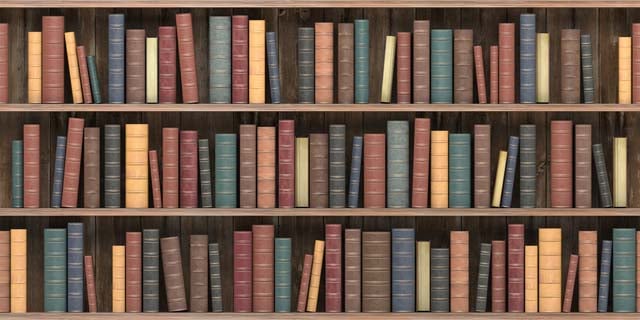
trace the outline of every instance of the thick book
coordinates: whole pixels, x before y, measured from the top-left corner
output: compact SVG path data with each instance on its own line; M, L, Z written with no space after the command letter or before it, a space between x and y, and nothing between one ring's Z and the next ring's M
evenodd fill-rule
M67 208L76 208L78 203L78 193L80 181L80 167L82 155L83 143L84 119L71 117L68 121L65 158L64 173L62 196L61 202L61 206Z
M605 208L613 206L610 184L609 186L609 178L605 161L603 148L601 144L594 144L592 147L593 155L593 159L597 180L600 199L600 205Z
M491 124L474 124L473 159L473 165L474 179L473 183L474 189L474 199L473 203L475 208L489 208L491 205L491 135Z
M42 32L33 32L28 32L27 57L27 103L42 103ZM4 28L6 29L0 37L5 42L4 44L7 59L8 58L8 43L9 39L8 32L8 24ZM8 67L8 59L6 60L6 66ZM3 102L8 104L8 100ZM6 85L8 90L8 81ZM8 74L8 69L7 70L7 76ZM7 92L7 98L8 96L8 91Z
M392 92L394 69L395 64L396 46L396 36L386 36L383 67L382 82L381 94L380 101L382 103L390 103L392 99Z
M431 192L430 196L432 208L448 208L448 163L449 165L448 156L449 146L448 148L449 131L435 130L431 132L431 163L430 171Z
M361 312L361 292L362 248L361 244L362 240L362 234L360 229L345 229L344 234L344 312Z
M613 207L622 208L627 207L627 141L627 137L614 137L613 146Z
M454 47L453 57L454 65L453 76L454 103L473 103L473 29L456 29L454 32L453 48Z
M183 276L181 251L180 250L180 241L179 237L168 237L164 238L161 238L160 243L162 262L162 267L166 292L167 310L170 312L183 311L187 310L187 303L185 291L185 284Z
M107 124L104 128L104 204L106 208L119 208L121 205L121 127L117 124Z
M275 286L274 279L274 247L275 229L274 225L253 225L252 230L252 312L274 312L274 290Z
M223 312L222 287L221 269L220 262L220 252L218 243L208 243L209 263L209 282L210 288L211 310L213 312Z
M412 90L411 83L411 32L397 32L397 53L396 62L397 66L396 81L396 99L398 104L411 104L411 94Z
M500 207L505 174L508 154L507 151L500 150L498 160L495 179L492 199L491 204L492 207Z
M69 76L71 87L72 102L75 104L83 103L83 98L79 67L78 62L77 50L76 45L75 32L65 32L64 34L67 57Z
M235 208L237 205L237 144L237 138L236 134L215 134L215 204L216 208Z
M416 244L416 297L416 311L430 311L430 305L431 299L430 295L431 291L430 283L431 277L431 267L430 263L431 251L431 243L428 241L417 241Z
M499 44L498 46L499 52L498 56L499 88L498 99L501 104L515 103L515 23L500 23L498 31Z
M636 291L636 228L613 228L612 274L612 293L613 312L636 312L636 299L635 295Z
M325 208L329 207L329 149L329 136L325 133L316 133L309 136L309 192L309 207L314 208Z
M369 20L365 19L355 19L354 23L354 99L355 103L369 103L369 49L370 45L369 36Z
M83 153L84 151L83 170L83 194L84 208L99 208L101 200L100 183L100 164L101 166L100 157L101 151L100 142L101 140L99 127L92 127L90 128L85 128L84 139L84 144Z
M88 55L87 58L87 64L91 89L92 98L94 103L98 104L102 103L102 97L100 80L99 80L97 68L96 57L93 55Z
M362 312L391 312L391 240L390 232L362 232Z
M373 134L369 133L364 135L363 175L364 208L385 208L385 187L386 177L385 170L386 166L385 159L385 134Z
M40 148L40 124L25 124L23 127L23 145L24 149L23 154L23 199L25 208L40 208ZM64 205L64 193L63 195L63 207Z
M162 208L162 194L160 180L160 176L158 155L156 150L149 150L149 162L151 182L152 195L153 205L154 208Z
M580 37L580 42L582 81L582 87L583 103L595 103L595 97L593 62L592 43L590 34L582 34Z
M430 20L414 20L413 25L413 103L430 103Z
M632 28L631 32L632 40L632 98L632 103L636 104L640 102L640 23L632 23Z
M126 293L125 308L126 312L142 312L142 232L126 232L125 259L125 295Z
M178 208L179 204L179 128L162 128L162 185L163 199L162 203L164 208Z
M561 312L561 308L562 298L561 294L562 264L562 229L558 228L539 228L538 232L539 264L539 312Z
M252 264L252 231L234 231L233 242L233 312L252 312Z
M277 203L280 208L291 208L294 206L295 172L295 135L294 120L280 120L278 126L278 195L278 199Z
M487 310L488 287L489 283L490 262L491 254L491 243L480 243L480 257L478 271L477 289L475 307L475 312L486 312Z
M231 95L231 99L232 103L249 103L249 21L248 16L244 15L232 15L231 38L231 66L232 70L231 79L232 90Z
M160 234L158 229L143 229L142 234L142 308L143 312L160 312L160 240L159 236Z
M27 312L27 229L11 229L10 232L10 287L10 309L12 313L23 313Z
M76 53L78 62L78 66L81 84L83 103L93 103L90 82L89 72L87 60L85 46L76 46Z
M158 98L158 103L177 103L177 85L176 81L177 75L177 53L176 30L175 26L160 26L158 29L158 84L159 87Z
M412 173L411 194L411 206L414 208L427 208L428 204L429 185L430 145L431 119L427 118L415 118L414 129L413 161L412 165L413 169Z
M257 132L256 125L250 124L240 125L239 134L239 188L239 207L244 208L256 208L257 204L257 163L258 159L257 148Z
M258 208L276 208L276 202L276 127L271 126L269 127L257 127L257 179L256 186L257 198L256 203Z
M363 140L363 136L354 136L353 139L351 155L352 155L350 172L349 179L348 204L348 208L357 208L359 205L359 195L362 165Z
M619 37L618 40L618 104L630 104L632 101L632 44L631 37Z
M562 29L560 36L560 103L580 103L580 29Z
M521 103L536 103L536 14L528 13L524 13L520 15L520 26L519 35L520 39L519 44L519 101Z
M42 103L64 103L64 73L65 69L64 64L65 57L64 16L42 16Z
M591 177L592 171L591 157L592 137L592 130L590 124L579 124L575 126L575 208L592 208L592 181Z
M495 45L490 46L489 63L489 86L490 84L489 93L489 103L494 104L499 103L499 46Z
M321 240L316 240L314 246L313 261L311 269L310 278L308 289L308 298L306 310L308 312L316 312L318 304L320 286L322 269L324 252L325 246L325 242Z
M44 312L67 312L67 233L65 228L58 229L44 228L44 268L43 272L44 282L43 292L44 296Z
M478 103L483 104L487 104L487 92L486 87L487 87L485 75L483 52L482 46L477 45L473 47L476 82L476 88L478 96Z
M297 44L298 42L297 63L298 69L297 73L298 95L297 93L298 103L314 103L315 81L315 70L314 63L315 59L314 54L314 41L315 33L314 28L308 27L298 27L298 33Z
M556 208L569 208L573 207L573 148L573 123L569 120L557 121L551 121L551 148L550 173L551 207Z
M125 103L125 14L114 14L116 13L108 15L108 103Z
M325 306L325 312L342 312L342 258L343 254L342 241L342 224L326 224L325 227Z
M198 159L199 169L200 191L200 202L202 208L212 208L213 206L211 175L210 154L209 145L209 139L198 139Z
M334 52L333 48L334 38L333 40L334 28L332 22L315 22L315 52L314 56L315 62L315 103L333 103L333 75L334 63L333 58Z
M209 308L208 307L209 303L208 294L209 289L208 282L209 269L208 260L208 235L191 235L190 238L190 286L189 295L190 299L189 304L189 312L208 312Z
M275 104L276 103L281 103L280 70L279 62L278 57L278 40L276 32L266 32L266 48L267 64L269 84L270 102Z
M309 138L295 138L295 176L294 203L295 207L309 207Z
M507 290L506 283L507 279L506 262L506 244L504 240L493 240L491 250L491 312L506 312L507 310L506 304L507 304L506 294Z
M536 103L547 103L550 101L549 96L549 80L550 58L549 33L537 33L536 36Z
M579 257L578 272L578 312L597 312L598 286L598 231L578 231L578 253Z
M311 272L313 257L313 255L309 254L305 254L304 257L303 265L299 287L298 298L296 308L296 312L305 312L306 310L308 294Z
M148 208L148 179L149 175L148 160L148 124L126 124L125 131L125 208Z
M450 288L450 294L451 312L469 312L469 231L451 231L450 236L450 275L451 279Z
M12 153L11 158L11 175L12 179L11 186L11 208L22 208L24 205L24 180L23 175L24 171L23 152L23 140L13 140L11 150Z
M354 23L338 23L337 58L337 86L338 90L337 97L337 103L348 104L354 103Z
M527 245L525 248L525 292L524 290L525 298L525 312L538 312L538 246L534 245Z
M146 99L145 94L146 90L145 81L146 76L145 63L145 49L146 31L143 29L126 29L126 54L125 58L126 64L125 75L126 93L126 103L145 103Z
M67 246L66 250L67 258L67 273L66 277L67 283L67 312L84 312L84 270L83 266L84 258L84 223L71 222L67 224Z
M87 298L88 312L94 313L97 312L97 301L96 290L95 277L93 257L91 256L84 256L84 268L86 283Z
M158 37L147 37L146 40L146 103L158 103Z
M431 29L430 80L430 95L431 103L453 103L453 31L449 29Z
M597 312L608 312L609 299L611 272L612 254L612 250L613 242L610 240L603 240L602 244L601 253L601 259L599 279L598 288L598 293Z
M566 313L571 312L572 303L573 299L576 277L577 273L577 269L579 261L579 255L571 254L570 258L565 287L565 293L563 301L562 312Z
M471 206L471 156L471 135L467 133L449 133L449 155L448 162L449 174L448 206L451 208L470 208Z
M191 13L178 13L175 18L176 22L177 43L180 72L180 77L182 93L182 103L198 103L199 99L198 90L197 71L194 40Z
M125 245L114 245L112 248L112 306L111 311L120 313L125 311L125 301L126 297L125 290L126 285L125 274Z
M519 139L520 167L519 189L520 193L520 208L532 208L536 207L536 180L537 170L536 147L536 125L532 124L521 124L519 130L520 135Z
M407 228L395 228L391 230L392 279L391 284L392 306L392 312L414 312L416 299L415 291L416 285L415 271L416 263L416 251L415 230Z
M450 294L449 252L449 248L431 248L431 277L430 281L431 287L431 312L449 312Z
M525 300L524 294L525 288L525 229L524 224L509 224L508 227L507 257L508 265L508 312L524 312Z
M232 39L231 34L231 17L227 16L209 16L209 32L208 36L209 42L209 101L211 103L231 103L231 43Z
M66 147L66 136L57 136L56 141L56 149L54 165L54 170L52 187L51 204L51 208L61 208L62 192L64 173L64 167Z
M10 231L0 231L0 312L7 313L11 311L11 267L10 263L11 253L11 242Z
M410 141L409 134L409 121L387 121L387 146L386 150L387 170L386 174L387 182L386 203L389 208L407 208L410 206L409 197L409 145Z
M329 181L329 207L334 208L344 208L346 204L346 127L344 124L333 124L329 126L329 169L328 173Z
M180 130L180 168L179 172L180 182L180 197L179 202L181 208L198 208L198 202L198 132L194 130Z
M640 254L640 231L636 231L636 311L637 313L640 309L640 295L637 293L640 293L640 267Z
M266 72L265 47L265 33L266 29L265 24L265 20L250 20L249 23L249 103L265 103Z
M516 169L519 146L519 137L510 135L508 145L507 160L507 164L506 164L504 181L502 193L501 208L510 208L512 203Z
M274 312L291 312L292 290L291 273L292 275L292 243L291 238L275 238L274 269L274 280L275 284L274 295L274 299L275 303Z

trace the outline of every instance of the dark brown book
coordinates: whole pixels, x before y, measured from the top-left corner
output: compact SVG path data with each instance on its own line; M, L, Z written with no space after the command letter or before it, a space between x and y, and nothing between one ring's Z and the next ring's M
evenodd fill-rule
M180 130L180 171L179 175L180 179L180 208L198 208L198 144L198 132L194 130Z
M450 235L450 293L451 312L469 312L469 231L452 231Z
M491 264L491 312L506 312L506 245L505 241L499 240L492 241Z
M580 103L581 91L580 85L581 81L580 70L581 66L580 61L580 29L562 29L561 34L560 47L561 51L560 64L561 68L560 73L560 80L561 103Z
M385 206L386 174L385 170L386 166L385 157L385 134L364 134L364 171L363 175L364 185L364 208L384 208Z
M508 255L507 259L508 263L508 312L524 312L525 300L524 294L525 288L525 265L524 224L508 224Z
M397 104L411 104L411 76L412 78L411 69L411 32L397 32L397 73L396 77L397 83L396 87L397 95Z
M499 89L498 96L499 103L515 103L515 23L500 23L498 32L499 40L498 68L499 76L498 85Z
M179 204L179 128L163 128L162 133L162 185L163 199L162 203L164 208L178 208Z
M342 312L342 224L327 224L325 227L325 242L326 246L325 261L325 268L326 272L325 279L325 312Z
M591 125L587 124L580 124L575 126L575 208L592 208L592 165L591 161L592 157L592 134Z
M329 164L328 155L328 134L310 134L309 139L309 154L310 158L309 167L309 180L310 208L327 208L329 203L329 177L328 168Z
M9 103L9 27L8 23L0 23L0 103Z
M126 32L126 87L126 103L145 103L146 95L146 87L145 83L146 75L145 65L146 57L145 51L146 43L146 34L144 29L128 29Z
M430 103L430 20L415 20L413 24L413 103Z
M234 15L232 18L232 74L232 103L249 103L248 76L248 61L249 41L248 16L244 15Z
M469 29L456 29L454 32L454 52L453 56L454 66L454 72L453 76L454 84L454 103L473 103L473 30Z
M295 173L294 169L295 157L295 139L294 135L295 131L294 124L294 120L280 120L278 127L278 206L281 208L293 208L294 204Z
M126 312L142 312L142 232L126 232L125 260L125 278L126 283L125 292L126 296L125 305Z
M474 161L474 208L489 208L491 203L491 126L488 124L476 124L474 127L474 153L473 157Z
M598 246L597 231L579 231L578 236L578 251L579 255L578 274L578 282L579 286L578 293L578 312L597 312L598 292Z
M42 103L64 103L64 73L65 69L64 65L65 57L64 20L64 16L42 16Z
M100 158L101 147L100 144L100 127L91 127L89 128L85 128L84 141L84 170L83 175L84 183L83 187L84 193L83 199L85 208L99 208L101 199L100 194L100 176L101 178L100 167L101 163Z
M257 208L275 208L276 204L276 127L257 127Z
M633 23L631 32L632 38L632 77L631 81L632 85L632 104L640 104L640 23Z
M391 312L391 247L390 232L362 232L362 312Z
M209 271L208 258L208 235L190 235L190 295L189 312L208 312L208 289L209 291L208 282Z
M182 95L183 103L198 103L198 94L197 71L194 42L191 13L180 13L176 15L176 24L178 51L180 71L180 78L182 87Z
M88 311L93 313L97 312L97 302L95 282L95 278L93 262L93 256L84 256L84 266L87 296Z
M490 86L489 99L489 103L494 104L499 103L499 62L498 64L499 56L499 50L498 46L490 46Z
M338 26L338 96L338 103L346 104L350 104L354 103L354 23L339 23Z
M476 81L476 86L478 94L478 102L481 104L487 104L487 96L485 75L484 62L482 46L473 46Z
M573 137L572 133L573 125L572 121L567 120L559 121L551 121L551 143L550 186L551 208L569 208L573 207L573 180L572 176L573 172L572 158L573 154Z
M316 22L315 27L315 102L319 104L326 103L333 103L333 22Z
M67 143L65 157L64 173L61 206L67 208L76 208L78 201L78 195L80 176L80 169L82 154L84 123L84 119L80 118L69 118L67 132Z
M152 195L154 208L162 208L162 195L160 181L159 168L157 150L149 150L149 160L151 180L152 190Z
M187 310L187 305L184 280L183 276L181 252L180 251L180 241L179 237L169 237L165 238L161 238L161 249L162 263L167 299L168 312L183 311Z
M239 204L240 208L256 208L257 196L256 182L257 174L257 146L256 125L250 124L240 125L240 129L239 175L240 179L239 188L240 193L239 198Z
M88 67L85 48L84 46L77 46L76 50L81 83L83 98L84 103L88 103L89 104L93 103L90 82Z
M0 312L6 313L11 311L11 267L10 262L11 250L10 231L0 231Z
M252 256L253 252L252 247L252 231L234 231L233 254L233 280L234 284L233 291L233 304L234 312L252 312Z
M344 273L344 286L345 312L361 312L361 229L345 229L344 238L345 236Z
M254 312L274 312L274 244L275 232L274 225L253 225L252 229L253 239L252 275L253 299L252 307Z
M570 258L566 281L565 289L565 293L562 308L562 312L566 313L571 312L572 303L574 292L575 283L578 265L579 263L579 255L571 254Z
M416 118L415 122L414 143L413 158L412 195L412 208L427 208L428 204L429 187L430 147L430 140L431 122L429 118Z
M40 208L40 124L25 124L23 127L23 149L24 147L23 158L24 163L23 168L23 176L24 208Z
M176 28L173 26L160 26L158 32L158 93L159 103L176 103L177 99L176 95L177 77L177 67L176 63L177 57Z
M313 258L313 255L309 254L305 254L304 259L303 266L299 288L297 306L297 312L306 312L306 307L311 274L311 270Z

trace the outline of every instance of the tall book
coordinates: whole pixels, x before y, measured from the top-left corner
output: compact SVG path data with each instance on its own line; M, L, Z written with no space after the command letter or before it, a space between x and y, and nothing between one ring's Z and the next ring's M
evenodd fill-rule
M448 144L449 135L448 131L435 130L431 132L431 175L430 179L431 183L431 208L448 208L448 153L449 149Z
M209 148L209 139L198 139L198 159L199 169L200 191L200 203L203 208L212 208L213 206L211 176L210 153Z
M278 58L278 47L277 45L278 41L276 32L266 32L266 40L267 62L269 85L270 99L271 103L281 103L280 72L280 68Z
M618 104L628 104L632 102L632 58L632 44L631 37L619 37L618 40Z
M306 27L300 27L298 30L298 50L297 55L298 75L297 73L298 81L298 103L314 103L315 81L315 70L314 63L315 59L314 54L314 41L315 33L314 28Z
M482 46L477 45L473 47L476 82L476 89L478 93L478 101L481 105L487 103L487 95L486 84L484 63L483 52Z
M126 103L145 103L145 79L146 75L145 64L145 47L146 31L143 29L126 29L126 55L125 59L126 63L125 75L126 91Z
M97 300L96 293L95 276L93 262L93 256L84 256L84 268L86 283L87 296L88 312L94 313L97 312Z
M431 289L431 312L449 312L450 277L449 268L449 248L431 248L431 277L430 281Z
M597 179L600 198L601 207L612 207L613 204L607 169L605 161L604 156L603 148L601 144L595 144L592 146L593 154L593 160L596 171L596 175Z
M364 208L384 208L385 206L385 146L385 134L364 134L364 149L363 174Z
M23 154L23 192L24 208L40 208L40 124L25 124L23 127L23 145L24 149Z
M632 40L632 98L632 104L640 103L640 23L632 23L632 28L631 32Z
M613 242L610 240L603 240L602 244L601 255L601 260L599 280L598 287L598 295L597 312L607 312L609 303L609 293L611 273L612 254L612 250Z
M10 308L12 313L27 313L27 229L11 229L10 232L10 301Z
M315 22L315 52L314 56L315 60L315 102L319 104L322 103L333 103L333 41L334 43L333 36L334 30L332 22Z
M525 312L538 312L538 246L534 245L525 246L525 293Z
M636 228L613 228L612 275L612 286L613 312L636 312L636 300L635 296L636 290Z
M92 98L94 103L98 104L102 103L102 97L100 81L98 75L96 59L94 55L88 55L87 58L87 64L91 89Z
M215 134L215 141L215 204L216 208L235 208L237 205L237 154L237 138L236 134Z
M452 103L453 101L453 49L453 31L449 29L431 29L431 40L430 93L431 103Z
M409 199L409 125L408 121L387 121L387 146L386 150L387 168L387 182L386 203L389 208L408 208L410 204Z
M276 202L276 127L257 127L257 181L256 186L257 198L256 203L258 208L276 208Z
M392 98L392 90L394 69L394 65L396 50L396 36L386 36L383 70L381 94L380 103L390 103Z
M581 54L582 78L582 87L583 103L594 103L595 100L594 95L595 94L594 83L593 60L591 35L587 34L582 34L580 37Z
M478 271L477 289L475 307L475 312L486 312L487 310L488 287L489 283L490 262L491 254L491 243L480 243L480 257Z
M189 312L208 312L208 307L209 303L208 294L209 289L208 282L208 273L209 269L208 258L208 235L190 235L190 291Z
M362 248L361 244L362 240L362 234L360 229L345 229L344 234L344 312L361 312L361 292Z
M295 138L295 190L294 188L295 207L309 207L309 138Z
M490 46L489 65L489 82L490 86L489 97L489 103L494 104L499 103L499 46L495 45Z
M321 133L310 134L309 139L309 193L309 206L312 208L325 208L329 207L329 149L329 138L327 134Z
M519 79L520 83L519 98L520 103L536 103L536 18L536 14L524 13L520 15L520 38L519 51L520 55L519 59L520 65Z
M177 50L176 35L176 30L175 26L160 26L158 29L158 43L159 47L158 56L158 60L159 64L158 71L159 93L158 98L158 103L176 103L177 100L176 95L177 92L176 87L177 70L176 63Z
M416 285L415 271L416 263L416 251L415 230L406 228L396 228L391 230L392 251L391 249L392 261L392 280L391 284L392 306L392 312L414 312L416 299L415 291Z
M396 98L398 104L407 104L411 103L411 61L411 32L397 32L397 53L396 62L397 66L396 83Z
M42 103L64 103L64 54L65 50L64 27L64 16L42 16Z
M160 234L158 229L144 229L142 233L142 308L143 312L160 312L160 240L159 236Z
M562 304L561 287L562 271L561 267L562 253L562 230L559 228L539 228L538 240L539 258L539 312L561 312L561 302Z
M411 194L411 206L414 208L426 208L428 204L429 185L430 143L431 122L429 118L416 118L414 125L413 165Z
M413 25L413 103L430 103L430 20L414 20Z
M6 313L11 311L11 267L10 263L11 253L11 242L10 231L0 231L0 312Z
M67 245L66 249L67 271L66 279L67 283L67 295L66 299L67 309L68 312L84 312L84 269L83 265L84 259L84 224L71 222L67 224Z
M362 312L391 312L391 241L390 232L362 232Z
M64 173L64 167L66 147L66 136L57 136L56 141L56 151L54 165L54 171L52 187L51 206L53 208L61 208L62 193Z
M524 224L508 224L508 258L508 312L524 312L525 306L525 231Z
M449 170L449 178L448 203L450 208L471 208L471 135L467 133L451 133L449 136L449 162L448 166Z
M146 103L158 103L158 37L147 37L146 40Z
M274 312L291 312L291 296L292 292L291 285L292 260L291 245L292 245L291 238L275 238L275 244L274 273L275 273L274 280L275 284L274 295L275 305Z
M100 163L100 127L92 127L90 128L85 128L84 139L84 146L83 150L84 154L83 169L83 188L84 192L83 199L85 208L100 208Z
M563 302L562 311L566 313L571 312L571 308L573 299L577 270L579 259L579 255L571 254L570 259L565 287L565 294Z
M325 248L325 242L320 240L316 240L314 246L313 263L311 268L310 279L308 289L308 298L306 312L316 312L318 302L320 285L322 268L324 252Z
M162 176L163 206L165 208L178 208L179 204L179 128L162 128Z
M613 207L627 207L627 137L614 137L613 154Z
M469 231L452 231L450 234L450 253L451 257L450 274L451 278L450 289L450 294L451 312L469 312Z
M154 208L162 208L162 199L160 179L160 175L158 155L156 150L149 150L149 162L151 182L152 193L153 205Z
M232 39L231 34L231 17L227 16L210 16L209 21L209 103L231 103L231 43Z
M342 312L342 236L342 224L326 224L325 227L325 306L325 312Z
M430 263L431 251L430 241L417 241L416 246L416 311L430 311L431 295L430 297L431 289L430 283L431 277L431 267Z
M495 179L492 199L491 204L492 207L500 207L502 194L503 194L503 190L505 174L508 154L507 151L500 150L499 155L498 162L497 166Z
M506 284L507 279L506 277L507 273L506 268L506 244L504 240L492 240L491 274L491 312L506 312L507 310L506 303L507 305L506 292L507 287Z
M108 103L125 103L125 18L124 14L117 14L116 13L108 15Z
M104 129L105 134L104 139L104 204L106 208L119 208L121 204L121 129L119 124L107 124Z
M549 59L549 33L537 33L536 36L536 103L547 103L550 101L549 96L549 70L550 66Z
M560 49L561 53L560 60L560 101L563 103L580 103L580 29L562 29L560 37Z
M343 124L332 124L329 128L329 170L328 174L329 178L329 207L334 208L344 208L346 204L346 136L346 126Z
M510 208L511 206L513 196L513 192L515 181L515 176L517 161L519 146L519 137L515 136L510 136L509 141L507 157L507 164L505 170L505 175L502 196L501 207L506 208Z
M597 264L598 260L598 242L597 231L578 231L578 252L579 256L578 273L578 298L578 312L597 312L598 286L598 268Z
M369 25L369 21L365 19L356 19L354 22L354 79L354 97L355 103L369 103Z
M499 42L499 54L498 58L499 80L499 103L515 103L515 23L500 23L498 32Z
M178 13L176 16L176 27L178 54L180 69L180 76L182 88L182 97L183 103L198 103L199 99L197 77L197 68L195 60L195 51L191 13Z
M591 208L592 204L591 196L592 192L591 188L592 184L591 173L592 173L591 156L592 136L591 125L587 124L580 124L575 126L575 208Z
M11 208L20 208L24 206L24 179L23 175L24 171L24 164L23 160L24 156L23 151L23 140L12 140L11 171L12 180L11 195Z
M125 292L126 296L125 303L125 308L126 312L142 312L142 236L141 232L126 232L125 259Z
M473 29L456 29L454 32L454 50L453 54L454 68L453 74L454 88L454 103L473 103Z
M125 208L148 208L148 177L149 173L148 164L148 124L126 124L125 133Z
M27 79L28 103L42 103L42 32L28 32L27 67L28 72L27 75ZM6 38L8 49L8 35ZM7 55L8 57L8 50Z
M338 23L338 50L337 57L338 61L337 80L338 93L337 98L337 102L347 104L354 103L354 23Z
M265 49L266 42L265 35L266 29L265 24L265 20L250 20L249 23L249 103L265 103L266 70Z
M210 289L211 307L211 311L216 312L224 312L222 297L222 283L220 263L220 254L219 247L218 243L208 243L209 259L209 279Z
M274 308L274 242L275 232L274 225L252 225L252 280L252 308L253 312L273 312Z
M301 278L299 286L298 299L296 309L297 312L305 312L306 310L308 294L311 274L313 255L309 254L304 255L303 267L301 275Z
M359 198L360 180L362 164L363 140L363 136L354 136L353 139L351 155L352 155L350 172L349 179L348 206L350 208L357 208L359 205Z
M112 312L125 312L125 303L126 295L125 290L126 286L125 275L125 246L119 245L113 245L112 250Z
M83 103L83 97L81 84L76 45L75 32L65 32L64 34L67 57L69 76L71 87L71 91L73 102L74 104Z
M640 308L640 295L637 294L640 292L640 268L638 268L640 265L640 231L636 231L636 311L637 313Z
M521 124L519 130L520 136L519 140L520 166L520 177L519 181L520 185L520 208L532 208L536 207L536 193L537 183L536 179L537 171L536 146L536 125L532 124Z
M78 65L80 76L82 90L83 100L84 103L93 103L92 93L91 92L90 79L87 59L86 54L86 50L84 46L76 46L76 52L78 61Z
M249 97L249 23L248 16L244 15L233 15L231 25L231 66L232 70L231 79L231 99L232 103L249 103Z
M233 262L233 276L234 282L233 293L234 301L233 299L234 312L252 312L252 231L234 231L233 254L234 257Z
M568 120L564 121L551 121L551 159L550 174L551 180L550 184L551 192L551 207L556 208L569 208L573 207L573 190L572 186L573 180L572 174L573 174L572 166L573 160L573 122Z
M62 195L61 204L62 207L73 208L77 207L78 199L78 191L80 179L80 167L82 155L84 123L84 119L71 117L68 121L67 134L66 141L67 143L65 155L64 174ZM105 185L107 177L109 176L105 176ZM107 175L109 172L105 172Z
M280 120L278 126L278 171L278 199L277 203L280 208L292 208L294 204L295 174L295 124L294 120Z
M182 267L182 260L180 248L180 241L179 237L168 237L160 239L160 243L162 262L162 266L166 291L167 310L170 312L187 310L187 303L185 291L185 286Z
M256 179L257 173L257 132L256 125L248 124L240 125L239 134L240 145L239 148L240 155L239 164L239 206L242 208L255 208L257 199L256 195L257 191Z
M57 229L45 228L44 233L44 286L43 290L44 294L44 312L67 312L67 256L66 252L67 246L67 238L66 229Z

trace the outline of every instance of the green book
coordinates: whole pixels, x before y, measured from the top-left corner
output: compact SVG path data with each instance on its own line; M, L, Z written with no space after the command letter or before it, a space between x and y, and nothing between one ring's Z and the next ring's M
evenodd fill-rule
M56 229L46 228L44 231L44 312L66 312L67 300L67 240L66 229Z
M431 103L453 103L453 65L452 61L453 47L452 43L453 33L451 29L433 29L431 32Z
M387 206L390 208L409 208L409 125L408 121L387 121Z
M449 208L471 208L471 135L467 133L449 134L449 137L449 199Z
M275 312L291 312L291 238L276 238L275 241Z
M358 19L354 21L354 81L354 87L355 103L369 103L369 21L365 19Z
M613 228L613 270L612 274L613 284L613 312L636 312L636 229L632 228Z
M12 201L12 208L22 208L24 204L23 199L23 140L12 140L12 165L11 169L12 175L12 193L11 197Z
M231 103L231 17L227 16L211 16L209 20L209 99L210 103Z
M102 98L100 88L100 83L97 71L96 59L95 56L87 56L87 60L88 70L93 101L94 104L98 104L102 103Z
M215 208L236 208L237 204L237 139L236 134L215 134Z

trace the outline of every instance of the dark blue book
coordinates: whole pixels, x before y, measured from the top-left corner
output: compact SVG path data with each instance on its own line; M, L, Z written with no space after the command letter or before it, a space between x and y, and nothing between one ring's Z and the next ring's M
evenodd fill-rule
M51 206L53 208L61 208L62 187L64 175L64 167L66 148L66 136L57 136L56 143L56 149L54 167L53 183L52 187Z
M66 229L55 229L45 228L44 234L44 312L67 312L67 240Z
M431 34L431 103L453 103L453 31L449 29L432 29Z
M291 312L291 238L276 238L275 243L275 312Z
M409 125L408 121L387 121L387 180L387 204L389 208L409 208Z
M534 208L536 205L536 176L537 172L536 157L536 125L532 124L521 124L520 127L520 180L520 208Z
M608 304L610 281L611 264L612 254L612 244L613 244L611 240L603 240L601 252L601 259L600 272L598 294L598 312L607 312L608 308Z
M298 30L298 59L297 63L298 69L298 103L314 103L315 99L315 54L314 50L315 32L314 27L300 27Z
M11 169L12 173L12 187L11 189L12 193L11 197L12 201L12 208L22 208L24 204L23 197L24 188L23 185L24 181L23 172L23 140L13 140L12 143L12 155L11 153L12 161Z
M448 160L449 174L448 202L450 208L471 208L471 202L471 135L467 133L461 133L453 134L449 134L449 156Z
M231 103L231 17L227 16L210 16L209 21L209 98L211 103Z
M520 14L520 103L536 103L536 15L529 13Z
M143 312L160 312L160 300L159 296L160 290L160 256L159 229L143 229L143 257L142 261L143 273Z
M98 75L96 60L95 56L87 56L87 60L88 70L93 101L94 104L98 104L102 103L102 99L100 83Z
M215 134L215 208L237 208L237 141L236 134Z
M582 75L582 79L583 95L584 103L594 103L594 81L593 64L592 45L591 38L589 34L581 35L581 57Z
M392 229L391 235L392 245L392 312L415 312L415 306L415 233L414 229Z
M359 198L360 182L362 162L363 140L362 136L353 136L352 155L350 174L349 181L348 206L350 208L357 208L359 204Z
M612 279L613 286L612 291L613 312L636 312L636 228L614 228L613 230Z
M354 99L355 103L369 103L369 21L365 19L356 19L354 22Z
M281 103L280 82L280 73L278 57L278 44L277 34L274 32L266 32L266 40L267 62L269 80L270 96L271 103Z
M512 202L515 177L516 166L519 147L519 137L515 136L510 136L509 141L507 161L505 172L504 183L501 201L501 208L510 208Z
M84 223L68 223L67 228L67 306L68 312L84 312L84 292L83 288L84 282L84 238L83 234L84 228Z
M125 18L124 14L109 14L108 23L108 99L109 103L125 103Z

